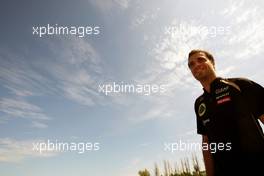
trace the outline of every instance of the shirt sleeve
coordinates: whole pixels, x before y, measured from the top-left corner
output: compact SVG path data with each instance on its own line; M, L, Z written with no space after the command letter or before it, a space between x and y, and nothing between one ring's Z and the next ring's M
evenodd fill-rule
M206 129L202 121L199 117L198 112L198 107L196 106L198 106L196 102L195 103L195 109L196 119L197 129L197 133L201 135L207 135Z
M255 118L259 118L260 116L264 114L264 88L260 85L253 81L244 79L242 83L241 90L244 97L246 98L247 104L255 117Z

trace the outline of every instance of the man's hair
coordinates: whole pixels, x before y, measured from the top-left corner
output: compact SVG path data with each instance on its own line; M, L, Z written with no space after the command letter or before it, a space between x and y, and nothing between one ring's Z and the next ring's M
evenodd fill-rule
M189 54L188 59L193 55L200 52L204 53L208 59L212 62L213 65L215 65L215 63L213 55L207 51L199 49L196 49L192 50Z

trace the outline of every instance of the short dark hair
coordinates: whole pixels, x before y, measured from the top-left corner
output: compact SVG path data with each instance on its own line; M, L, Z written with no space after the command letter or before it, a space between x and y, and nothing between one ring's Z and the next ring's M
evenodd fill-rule
M200 52L204 53L208 59L212 62L213 65L215 65L215 63L214 58L212 54L205 50L198 49L194 49L193 51L192 49L190 53L189 51L188 59L193 55Z

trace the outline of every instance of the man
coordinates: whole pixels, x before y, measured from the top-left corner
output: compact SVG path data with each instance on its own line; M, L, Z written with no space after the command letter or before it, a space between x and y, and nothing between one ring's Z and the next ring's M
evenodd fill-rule
M192 50L189 54L188 61L188 65L195 79L199 81L203 87L204 93L195 100L195 110L197 118L197 133L202 135L203 146L207 145L209 150L203 148L203 154L207 176L242 174L257 172L261 171L263 173L261 166L261 162L264 158L264 136L258 120L264 123L264 88L251 80L240 78L232 78L226 79L217 77L215 69L215 61L213 56L209 52L202 50ZM214 144L216 149L209 148Z

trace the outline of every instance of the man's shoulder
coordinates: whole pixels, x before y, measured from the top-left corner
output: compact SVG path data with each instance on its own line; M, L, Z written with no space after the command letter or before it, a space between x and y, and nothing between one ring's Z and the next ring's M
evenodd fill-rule
M232 83L231 84L236 86L240 89L247 88L245 87L251 86L257 83L255 83L255 82L247 78L241 77L237 77L235 78L226 78L222 80L224 80L228 83Z
M222 80L230 81L231 82L243 84L243 83L246 84L251 84L252 82L253 81L249 79L244 77L236 77L234 78L225 78Z
M264 89L263 88L261 85L247 78L242 77L238 77L236 78L225 78L221 79L221 82L228 85L233 87L234 88L235 88L241 92L246 92L250 91L248 92L257 91L255 90L263 92Z
M202 94L196 98L195 102L195 106L196 106L202 102L204 101L205 97L205 93Z

